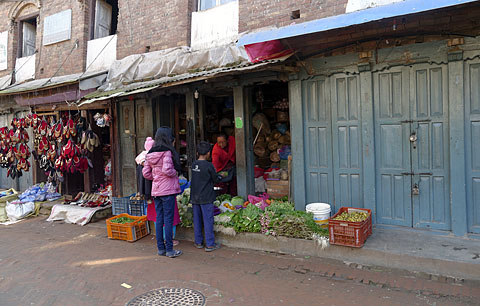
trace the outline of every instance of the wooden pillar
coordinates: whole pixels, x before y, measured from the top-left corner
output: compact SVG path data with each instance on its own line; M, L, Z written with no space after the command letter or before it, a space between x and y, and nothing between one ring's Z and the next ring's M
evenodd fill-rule
M196 157L196 130L197 122L196 116L197 112L196 107L197 109L196 102L194 97L194 93L190 91L186 95L186 107L187 129L187 154L188 158L187 161L187 165L189 173L189 178L191 178L191 164L195 161Z
M84 173L83 175L84 181L84 191L88 193L92 192L91 191L91 174L90 167L87 167L87 169ZM87 124L94 124L90 121L94 118L91 118L91 116L88 116L88 111L86 110L81 110L81 116L85 118L86 118Z
M457 236L466 236L468 223L467 216L465 165L465 127L464 119L465 111L464 88L464 69L463 54L461 51L448 54L449 90L449 99L450 155L451 208L451 221L453 234Z
M293 198L296 210L305 210L306 200L305 166L304 143L304 125L303 114L301 80L294 80L289 82L289 109L291 137L292 167L292 176L290 179L293 186Z
M205 121L205 101L204 96L200 94L198 100L198 108L199 126L200 140L205 141L205 127L204 129Z
M180 151L180 147L181 143L180 142L181 140L179 135L180 131L180 126L179 107L178 100L173 100L173 104L172 104L174 109L173 112L174 120L173 118L174 124L174 131L176 139L176 149L179 153ZM172 100L170 100L170 103L172 103ZM157 126L160 127L160 125Z
M251 114L251 108L252 88L245 88L241 86L234 87L234 119L235 131L236 153L237 187L237 194L245 198L250 194L254 194L255 190L253 167L253 144Z
M121 144L119 129L120 129L119 117L119 112L118 101L112 100L112 124L111 128L113 137L111 145L112 155L113 156L112 163L112 192L114 196L119 196L121 193L121 170L119 165Z
M375 216L376 201L375 182L375 167L374 132L373 89L371 68L369 63L359 65L360 77L361 121L363 170L363 198L364 208L371 209Z

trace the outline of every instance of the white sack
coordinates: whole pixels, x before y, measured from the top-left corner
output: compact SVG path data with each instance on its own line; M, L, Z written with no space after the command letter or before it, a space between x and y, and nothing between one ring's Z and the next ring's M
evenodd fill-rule
M12 204L8 202L7 203L5 210L6 209L7 216L8 216L10 220L19 220L25 217L29 214L33 212L35 209L35 203L33 202L28 202L21 204Z

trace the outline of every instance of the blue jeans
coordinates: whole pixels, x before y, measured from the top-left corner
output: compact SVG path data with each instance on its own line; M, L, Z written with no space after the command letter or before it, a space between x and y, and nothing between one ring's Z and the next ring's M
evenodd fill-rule
M159 253L168 252L173 252L173 245L172 241L173 237L173 223L174 215L175 199L175 195L169 195L167 196L154 197L155 208L157 216L156 217L156 229L157 247ZM165 240L161 238L163 238L163 229L165 225Z
M202 229L204 230L206 247L212 247L215 245L214 232L214 207L213 203L209 204L193 204L193 216L194 228L195 244L203 244L203 240Z

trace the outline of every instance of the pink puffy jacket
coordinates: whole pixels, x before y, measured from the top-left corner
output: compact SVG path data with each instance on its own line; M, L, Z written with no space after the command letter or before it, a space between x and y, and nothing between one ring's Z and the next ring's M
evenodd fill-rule
M152 152L147 154L143 170L143 175L145 179L152 180L152 187L151 196L158 196L175 195L181 192L178 176L173 163L171 151L164 151L160 152Z

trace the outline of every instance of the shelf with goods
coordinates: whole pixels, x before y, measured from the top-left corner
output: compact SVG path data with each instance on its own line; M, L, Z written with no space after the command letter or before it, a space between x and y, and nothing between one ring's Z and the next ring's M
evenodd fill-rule
M252 134L254 138L253 146L255 167L254 171L255 175L255 191L258 193L266 192L273 197L278 198L290 195L291 157L291 147L288 92L288 87L285 83L277 82L271 82L256 87L254 91L252 121Z

